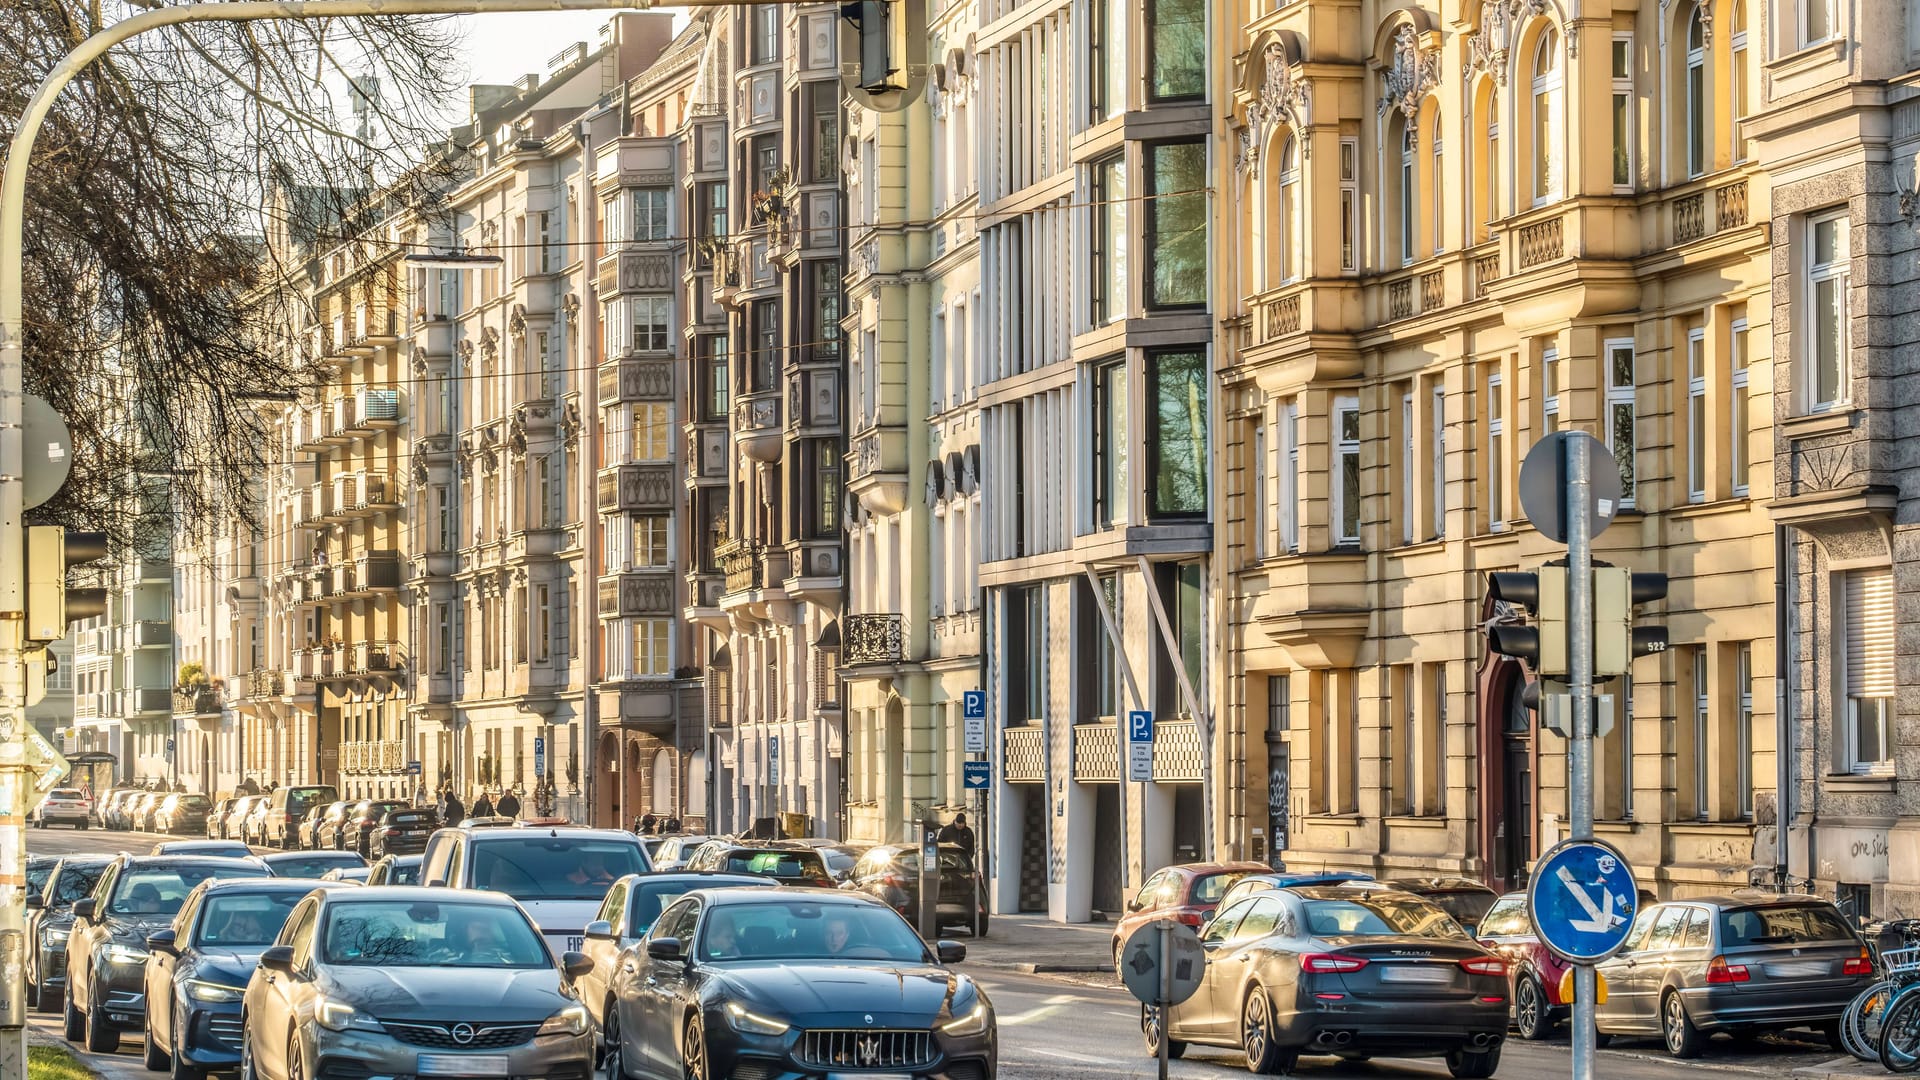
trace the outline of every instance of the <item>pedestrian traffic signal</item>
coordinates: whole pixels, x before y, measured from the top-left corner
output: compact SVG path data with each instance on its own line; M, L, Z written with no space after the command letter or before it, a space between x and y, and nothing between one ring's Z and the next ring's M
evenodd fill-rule
M73 589L66 585L67 572L71 567L97 561L107 555L106 534L69 532L60 526L30 526L27 530L26 640L31 643L44 644L65 637L70 622L106 614L107 590L95 588Z
M926 75L926 35L925 0L849 0L840 4L841 23L840 50L843 88L856 103L877 111L900 111L917 99Z
M1628 674L1633 658L1665 652L1668 646L1668 628L1664 625L1634 626L1634 608L1663 599L1668 595L1668 575L1655 572L1632 572L1624 568L1596 566L1594 572L1595 618L1595 679L1602 679Z
M1489 594L1493 599L1520 607L1528 613L1529 624L1497 623L1488 629L1489 646L1493 652L1522 659L1539 675L1565 675L1569 670L1568 627L1566 610L1567 590L1567 572L1565 566L1544 566L1534 572L1500 572L1489 574Z

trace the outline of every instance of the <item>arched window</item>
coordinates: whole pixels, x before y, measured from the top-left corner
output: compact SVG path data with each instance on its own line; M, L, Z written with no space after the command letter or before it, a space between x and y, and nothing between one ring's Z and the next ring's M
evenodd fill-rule
M1445 183L1442 169L1443 161L1440 120L1437 109L1433 115L1428 138L1431 157L1429 179L1432 246L1433 252L1437 254L1445 249L1444 228L1445 215L1443 211Z
M676 762L674 752L668 749L661 749L655 754L652 765L650 809L657 813L666 814L675 811L674 787Z
M1402 263L1410 263L1417 258L1416 216L1415 210L1417 195L1416 171L1412 123L1403 123L1399 143L1399 227Z
M1687 34L1686 81L1686 157L1689 177L1698 177L1705 172L1708 159L1707 114L1708 107L1707 94L1706 33L1700 7L1695 6L1689 18Z
M1290 133L1284 141L1277 164L1278 197L1276 218L1273 224L1276 234L1278 258L1278 274L1282 281L1293 281L1300 274L1299 195L1298 149L1296 140Z
M1560 123L1562 80L1558 32L1550 27L1540 34L1534 56L1532 70L1532 110L1533 168L1532 187L1533 201L1537 205L1559 196L1561 190L1560 143Z
M1471 217L1466 242L1471 245L1485 242L1492 233L1491 223L1499 217L1499 197L1501 170L1500 151L1500 128L1494 78L1486 76L1479 80L1472 100L1468 143L1465 160L1470 163L1469 177Z
M1745 161L1749 155L1742 120L1750 105L1746 8L1744 0L1733 0L1730 24L1731 79L1732 155L1735 161Z

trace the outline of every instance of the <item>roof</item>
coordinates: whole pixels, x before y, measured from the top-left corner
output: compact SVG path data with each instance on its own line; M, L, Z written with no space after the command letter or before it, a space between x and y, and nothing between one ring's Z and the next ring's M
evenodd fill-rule
M208 892L271 892L276 893L295 892L303 894L318 888L332 887L333 883L313 879L270 877L211 879L201 886Z
M348 903L391 901L417 902L457 902L517 908L516 902L504 893L436 887L410 886L362 886L329 889L329 897L338 898L331 902ZM316 883L316 887L336 886L340 883Z
M126 859L129 864L144 867L167 867L180 866L203 867L230 867L245 860L228 857L189 854L181 855L134 855L127 852L118 857ZM253 856L253 860L260 860L262 856Z
M877 898L861 892L805 887L776 886L771 888L694 890L701 895L709 906L746 903L763 903L772 898L804 899L817 902L845 906L867 905L886 906Z
M1385 879L1387 883L1398 887L1428 891L1459 891L1494 892L1491 888L1479 880L1455 876L1428 876L1426 877L1400 877Z

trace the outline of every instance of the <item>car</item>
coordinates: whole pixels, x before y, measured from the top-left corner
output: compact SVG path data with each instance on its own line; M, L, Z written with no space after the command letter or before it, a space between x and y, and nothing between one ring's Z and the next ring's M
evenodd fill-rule
M151 831L154 813L165 794L157 792L146 792L140 794L127 804L125 811L129 828L134 831Z
M144 969L149 953L147 935L165 926L179 911L190 891L205 880L265 876L265 870L245 860L183 856L122 856L115 857L104 870L92 896L73 902L74 924L68 943L68 974L63 1017L65 1038L97 1053L113 1052L119 1045L122 1031L145 1025Z
M239 1066L241 1054L241 998L263 951L272 944L294 907L323 883L254 879L205 881L190 893L171 925L147 936L150 958L143 977L148 1020L143 1033L143 1063L149 1071L168 1071L174 1080L202 1080L209 1070L226 1070Z
M261 808L256 809L254 831L260 845L291 849L298 845L300 823L315 803L328 803L339 800L338 790L333 785L291 785L274 789Z
M792 843L729 842L722 844L710 843L702 846L683 868L692 871L707 870L764 875L787 885L832 888L836 885L818 850Z
M1528 908L1527 892L1517 891L1500 896L1481 918L1475 933L1481 944L1506 959L1509 970L1509 992L1514 1030L1525 1040L1546 1039L1571 1012L1571 994L1562 995L1562 979L1571 966L1545 946L1536 933Z
M56 859L33 857L29 859L28 917L26 927L26 1001L40 1012L58 1012L65 993L67 944L73 921L72 903L91 894L111 857L103 855L71 855ZM36 891L33 883L41 861L51 864Z
M224 832L224 820L238 800L237 796L216 800L206 814L205 834L208 839L226 839Z
M421 879L423 886L475 889L503 893L522 904L556 953L583 952L585 924L593 919L611 885L626 875L651 869L635 834L624 830L575 827L474 827L466 824L435 831L427 842Z
M830 875L837 884L843 884L852 879L854 869L863 855L870 850L872 845L850 843L819 838L810 838L796 842L813 848L820 853Z
M423 853L429 836L439 827L438 811L432 808L417 808L402 806L387 810L378 826L370 832L370 858L380 858L390 855Z
M353 805L342 820L340 849L358 851L361 855L371 857L371 841L373 831L377 829L389 810L411 809L413 804L404 800L363 800Z
M1266 890L1307 886L1337 885L1348 882L1369 882L1375 879L1361 872L1343 871L1302 872L1275 871L1267 873L1254 873L1243 876L1229 887L1216 906L1216 910L1220 910L1249 896Z
M245 824L255 806L264 800L264 796L255 795L239 797L231 801L225 814L216 820L210 816L209 830L215 834L212 838L219 839L245 839Z
M337 849L340 820L352 804L346 801L336 800L330 803L316 804L311 807L300 825L299 846L306 850Z
M122 788L111 791L101 803L100 814L104 828L116 830L124 830L128 828L128 819L125 812L128 804L135 798L145 793L142 789Z
M920 848L912 845L884 845L871 848L858 861L846 888L876 897L896 910L912 924L920 924ZM936 929L954 926L963 927L975 936L985 936L989 920L981 881L971 857L961 846L939 844L936 901Z
M613 1003L603 1033L610 1079L750 1076L778 1077L872 1070L865 1062L882 1061L901 1076L994 1077L997 1066L997 1023L989 997L970 977L947 966L965 958L965 946L946 940L929 947L897 912L873 897L845 890L729 888L689 892L663 911L641 944L623 951L620 969L611 976Z
M36 824L43 829L54 824L66 824L81 829L89 829L93 815L93 801L84 790L77 788L55 788L50 790L40 804L35 815Z
M42 892L57 868L61 857L49 855L29 855L27 870L26 892L29 896Z
M594 962L592 970L575 982L576 994L594 1016L596 1026L604 1030L605 1018L612 1005L610 980L621 964L620 955L643 939L662 911L680 897L693 890L736 887L773 889L777 883L762 876L711 872L653 872L624 876L610 888L594 920L586 925L583 952Z
M371 867L367 866L357 867L339 867L325 873L319 880L330 882L335 882L359 885L366 883L371 871Z
M252 861L264 867L275 876L320 879L330 870L368 866L367 861L356 853L340 851L299 851L272 852L252 857Z
M212 802L206 795L195 793L176 793L164 797L155 809L152 823L155 831L181 835L204 832L207 818L212 807Z
M341 1076L485 1075L593 1080L596 1052L591 1016L565 989L591 962L577 952L554 959L527 913L506 896L465 890L363 887L317 891L299 903L249 981L242 1000L244 1030L241 1074L259 1080Z
M1111 951L1117 968L1122 947L1137 927L1159 918L1170 917L1197 930L1217 907L1226 891L1242 879L1254 874L1271 874L1271 866L1256 862L1207 862L1166 866L1149 875L1128 903L1112 934Z
M1479 880L1455 876L1413 876L1387 879L1387 884L1406 892L1425 897L1448 912L1472 936L1487 912L1501 895Z
M389 855L380 859L371 869L366 882L369 886L382 885L417 885L420 881L420 872L425 857L419 855Z
M1710 1036L1720 1031L1745 1036L1803 1026L1821 1031L1840 1049L1838 1023L1849 1002L1875 980L1875 966L1865 942L1832 902L1815 896L1745 890L1651 905L1641 909L1621 951L1597 966L1609 992L1597 1008L1595 1025L1603 1038L1626 1035L1658 1035L1674 1058L1698 1057Z
M246 858L252 855L251 849L239 841L227 840L190 840L186 841L165 841L155 844L149 853L155 855L194 855L237 858Z

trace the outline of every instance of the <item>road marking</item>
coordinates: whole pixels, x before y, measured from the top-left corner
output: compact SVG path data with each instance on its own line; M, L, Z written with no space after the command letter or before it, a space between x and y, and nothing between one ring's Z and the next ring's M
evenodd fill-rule
M1079 1054L1066 1051L1051 1050L1034 1047L1023 1048L1029 1052L1057 1058L1091 1064L1114 1065L1121 1064L1120 1060Z

